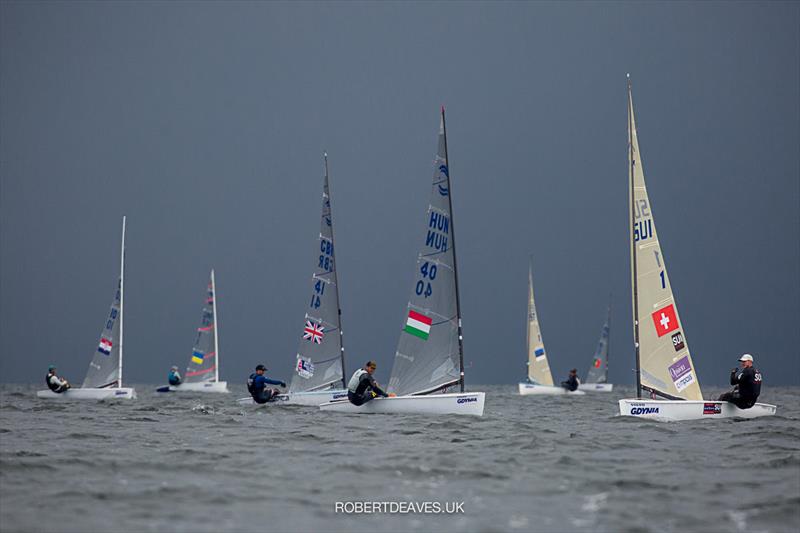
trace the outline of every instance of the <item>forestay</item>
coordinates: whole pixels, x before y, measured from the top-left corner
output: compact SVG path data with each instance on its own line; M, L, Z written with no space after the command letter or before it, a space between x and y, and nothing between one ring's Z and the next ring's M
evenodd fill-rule
M664 256L661 249L644 178L642 160L638 142L631 91L629 86L629 167L630 183L629 188L631 259L634 329L634 338L638 345L638 356L641 388L651 394L673 399L702 400L702 394L668 276Z
M322 205L320 231L311 284L311 295L308 309L304 318L303 328L296 357L293 377L289 389L289 393L319 390L335 387L344 386L343 348L335 254L327 159L325 153L325 172L323 184Z
M97 388L116 387L120 386L120 352L121 348L120 337L121 315L122 281L120 277L105 325L101 333L99 342L94 354L85 378L82 384L82 388Z
M533 284L532 277L532 264L529 264L529 280L528 287L529 291L528 312L527 342L528 356L528 380L537 384L552 386L554 383L548 361L541 333L541 330L535 305Z
M444 115L442 111L429 205L425 217L425 232L416 263L411 294L403 320L404 328L401 333L387 390L398 395L421 394L439 391L462 382L462 370L459 337L459 325L452 214L450 198L451 190L447 154Z
M207 288L207 292L202 314L201 323L197 330L197 334L185 375L184 383L196 383L212 381L218 381L219 372L218 368L216 303L214 270L212 270Z
M610 318L611 308L609 304L606 321L603 326L596 350L590 367L585 380L586 383L607 383L607 371L610 325Z

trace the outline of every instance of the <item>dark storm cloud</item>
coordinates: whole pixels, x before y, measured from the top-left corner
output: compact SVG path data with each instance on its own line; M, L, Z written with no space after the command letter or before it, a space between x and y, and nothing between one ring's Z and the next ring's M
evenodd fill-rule
M330 154L331 182L348 370L373 357L386 382L405 311L417 247L422 239L440 104L446 104L468 383L511 383L524 377L527 257L533 254L537 306L556 379L573 367L585 372L602 326L609 292L614 293L610 381L633 383L628 244L625 72L631 72L644 168L666 262L702 384L722 383L741 351L753 352L769 383L797 383L800 336L800 229L798 80L800 9L796 3L435 3L151 3L3 2L0 7L0 380L37 382L53 360L76 382L84 375L116 285L121 216L127 214L126 377L129 382L161 382L169 365L187 362L210 268L216 268L223 378L235 382L261 361L287 382L303 322L319 219L323 149Z

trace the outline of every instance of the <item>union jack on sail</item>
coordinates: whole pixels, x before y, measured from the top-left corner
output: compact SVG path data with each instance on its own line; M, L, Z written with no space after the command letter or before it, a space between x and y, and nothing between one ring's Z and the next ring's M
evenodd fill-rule
M324 334L324 327L321 325L311 321L307 319L304 330L303 338L317 344L321 344Z

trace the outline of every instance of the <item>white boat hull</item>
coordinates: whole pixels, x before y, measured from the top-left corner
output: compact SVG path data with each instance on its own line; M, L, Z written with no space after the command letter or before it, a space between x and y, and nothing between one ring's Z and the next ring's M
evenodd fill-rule
M776 405L757 403L751 408L744 410L729 402L712 400L693 401L673 400L625 399L619 399L620 415L651 419L661 421L673 421L728 418L753 418L776 415Z
M568 391L562 387L550 386L525 382L521 382L519 385L519 395L585 395L585 392L579 389L572 391Z
M223 381L217 382L181 383L183 384L176 386L167 386L157 389L157 392L202 393L228 393L230 392L227 387L227 382Z
M72 388L62 393L55 393L49 389L37 391L37 397L41 399L85 400L99 400L122 399L136 399L137 396L134 388L121 387L123 388Z
M611 392L613 389L613 384L607 383L581 383L578 390L582 390L586 392Z
M256 404L251 397L241 398L236 401L239 405L300 405L317 407L321 404L342 399L347 399L347 391L338 389L336 390L315 391L307 392L291 392L276 396L275 400L262 404Z
M361 414L432 414L436 415L447 414L482 416L484 410L485 392L472 392L470 393L455 393L412 396L401 396L386 398L377 398L361 406L355 406L346 399L320 404L320 410L328 412L354 413Z

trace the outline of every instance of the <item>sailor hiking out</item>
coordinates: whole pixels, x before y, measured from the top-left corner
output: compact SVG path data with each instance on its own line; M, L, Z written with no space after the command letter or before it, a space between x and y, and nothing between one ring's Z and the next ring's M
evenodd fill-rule
M71 388L71 386L66 379L59 377L56 373L56 365L50 365L48 369L48 373L46 376L46 383L49 389L55 393L62 393Z
M285 388L287 383L268 378L263 373L268 369L262 364L258 364L255 369L255 373L251 374L247 381L247 387L254 401L259 404L263 404L275 400L280 393L280 389L271 388L267 385L279 385Z
M170 371L168 375L168 381L169 385L174 386L179 386L182 382L182 378L178 370L178 366L172 366Z
M739 409L748 409L755 405L760 394L762 379L762 374L753 365L753 357L749 354L743 354L739 360L742 364L742 369L735 368L731 371L730 380L730 384L734 386L732 390L721 395L717 400L733 402Z
M382 390L372 375L376 369L376 363L373 361L368 361L363 368L356 370L352 376L348 384L348 400L356 406L360 406L378 396L387 397L394 396L394 394L388 394Z

